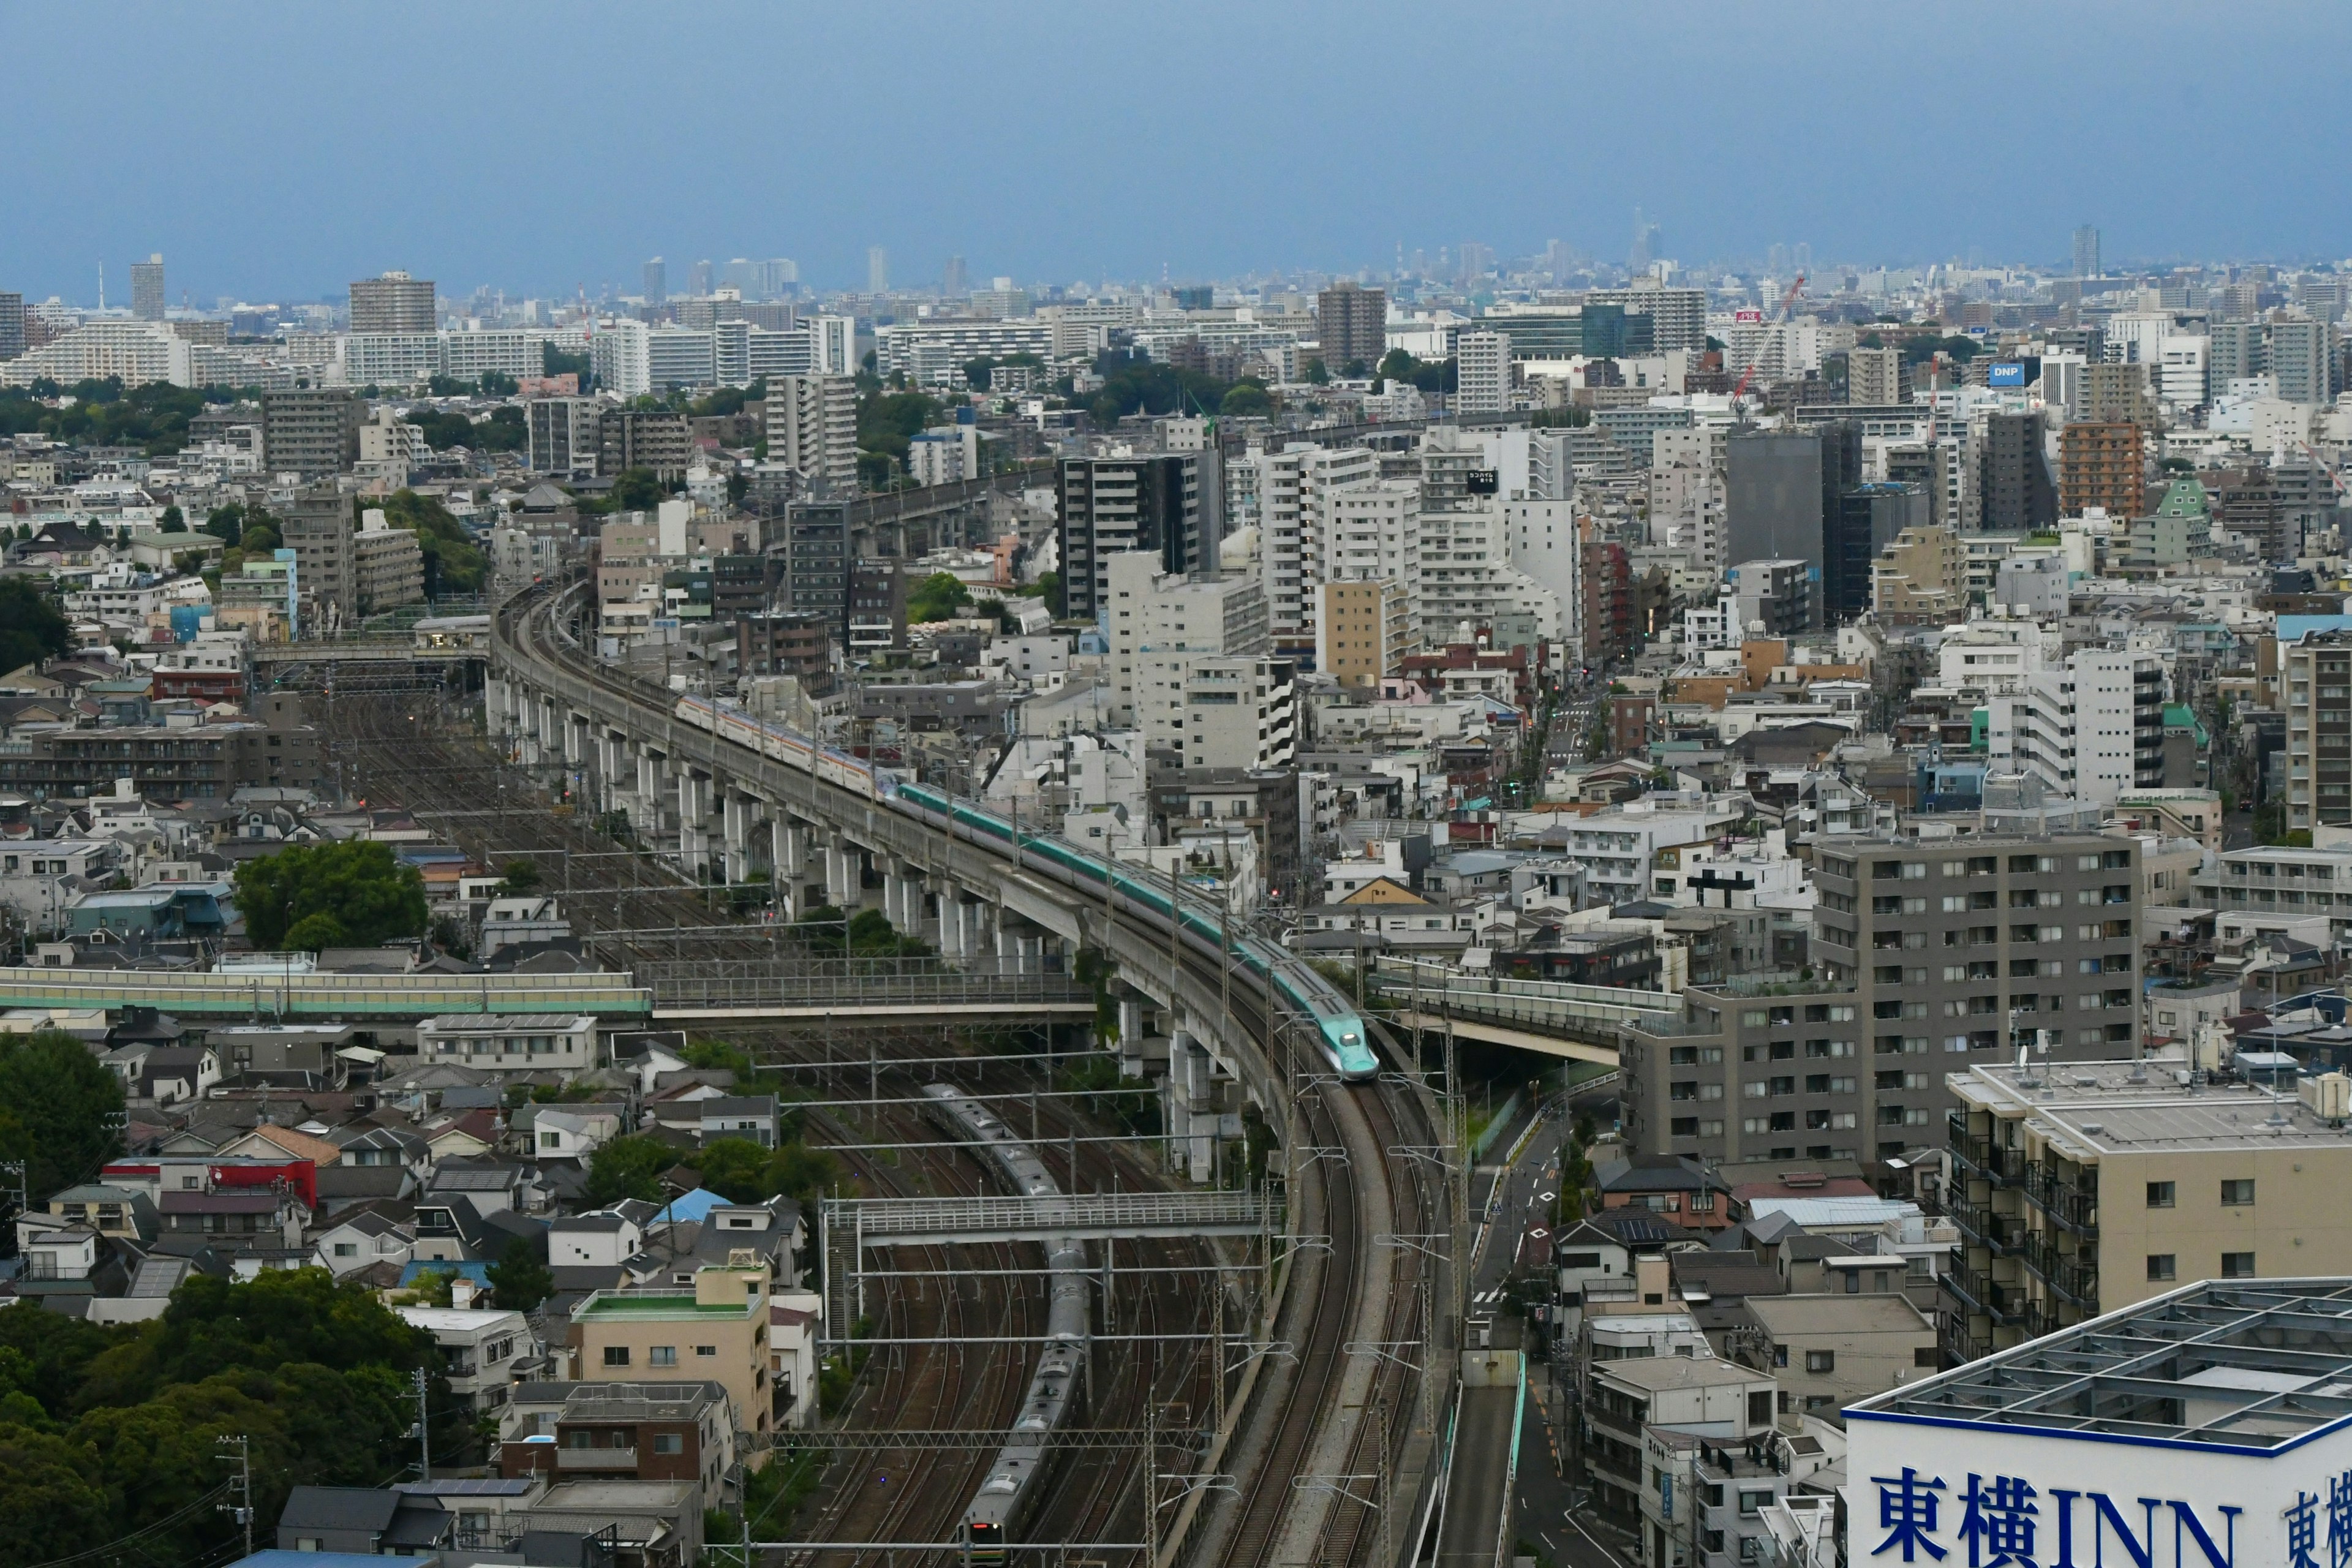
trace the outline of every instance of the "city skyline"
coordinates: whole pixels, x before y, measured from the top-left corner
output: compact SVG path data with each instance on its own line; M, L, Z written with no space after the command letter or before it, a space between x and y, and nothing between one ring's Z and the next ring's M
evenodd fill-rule
M164 252L172 300L318 300L386 268L526 296L632 291L646 258L670 257L677 286L695 260L789 255L817 290L859 288L879 247L898 287L936 287L952 254L975 279L1192 281L1277 270L1349 274L1472 238L1507 258L1558 239L1605 261L1624 261L1638 206L1661 230L1661 253L1693 267L1806 243L1822 260L1912 265L1970 256L2019 265L2062 263L2075 225L2101 226L2109 261L2315 259L2347 250L2326 215L2342 204L2347 178L2292 121L2352 33L2352 17L2304 5L2242 5L2222 21L2187 6L1981 7L1927 26L1835 3L1759 15L1724 11L1701 28L1649 18L1499 11L1447 22L1431 81L1403 83L1390 111L1337 84L1372 79L1427 27L1400 10L1197 11L1178 34L1137 18L1055 9L912 29L884 14L721 8L625 51L529 7L464 18L474 57L527 61L552 103L483 109L477 79L436 53L454 11L427 5L406 32L313 21L273 47L269 87L206 136L203 179L152 151L176 142L174 79L245 70L242 43L200 16L153 15L109 117L87 127L64 68L26 83L16 117L38 137L76 124L75 156L28 159L17 171L24 222L0 237L0 273L31 297L94 302L100 263L126 302L131 262ZM794 72L787 96L709 89L710 37L733 38L733 58L844 61L838 70ZM2184 115L2179 137L2116 137L2107 94L2134 80L2162 81ZM550 116L584 115L579 179L534 177L530 150ZM373 116L352 112L348 66L362 57L399 89L395 158ZM68 67L98 47L74 22L27 15L17 23L30 55ZM2020 37L2055 75L2015 83L1970 67ZM1452 106L1472 88L1505 109L1481 132ZM1310 41L1328 68L1302 79L1283 65ZM787 123L801 153L782 161L765 151ZM109 171L104 202L85 194L96 168ZM1077 203L1034 201L1055 188L1088 193Z

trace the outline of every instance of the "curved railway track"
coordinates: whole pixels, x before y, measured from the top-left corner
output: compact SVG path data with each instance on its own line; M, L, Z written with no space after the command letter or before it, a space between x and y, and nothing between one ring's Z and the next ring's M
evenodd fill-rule
M1297 1364L1259 1378L1244 1423L1250 1436L1228 1449L1225 1468L1249 1471L1239 1496L1208 1513L1188 1544L1188 1561L1236 1564L1360 1562L1382 1512L1404 1513L1411 1498L1375 1498L1348 1477L1394 1474L1396 1459L1414 1433L1423 1367L1443 1359L1423 1314L1424 1260L1398 1240L1436 1230L1442 1208L1419 1166L1391 1172L1389 1151L1430 1138L1410 1093L1383 1085L1348 1089L1334 1083L1297 1095L1300 1142L1346 1158L1312 1158L1293 1197L1295 1231L1329 1236L1328 1252L1295 1254L1286 1265L1294 1275L1276 1336L1297 1347ZM604 669L585 656L554 611L568 596L555 592L517 600L500 608L500 633L637 713L656 731L668 726L667 695ZM1066 1474L1049 1503L1074 1521L1139 1518L1132 1485L1100 1480L1079 1503L1080 1482ZM1272 1037L1260 1009L1234 995L1236 1033L1263 1041ZM1183 960L1195 980L1217 990L1213 961L1193 952ZM1125 1378L1143 1398L1161 1398L1168 1381L1157 1374ZM1197 1364L1189 1374L1194 1386L1208 1387ZM1151 1310L1148 1284L1134 1310Z

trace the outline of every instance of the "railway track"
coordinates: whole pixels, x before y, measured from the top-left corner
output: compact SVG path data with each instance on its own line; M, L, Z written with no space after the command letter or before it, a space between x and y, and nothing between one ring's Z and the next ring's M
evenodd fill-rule
M1304 1164L1292 1200L1294 1231L1329 1236L1329 1251L1295 1253L1286 1266L1293 1274L1276 1337L1297 1347L1297 1363L1261 1373L1244 1425L1249 1434L1228 1448L1223 1467L1248 1478L1232 1502L1211 1510L1187 1547L1188 1561L1237 1564L1367 1561L1367 1542L1383 1510L1403 1513L1411 1498L1374 1498L1350 1477L1391 1474L1416 1424L1402 1414L1420 1405L1422 1370L1443 1358L1423 1317L1422 1262L1398 1241L1435 1229L1437 1214L1419 1169L1391 1173L1389 1150L1428 1140L1417 1106L1386 1086L1349 1090L1333 1083L1297 1094L1297 1141L1319 1152ZM529 658L550 660L660 733L668 728L667 695L603 669L562 628L552 607L569 601L560 592L503 607L500 626L527 649L521 678L533 680ZM1086 1518L1123 1509L1132 1488L1102 1488L1081 1503L1067 1476L1053 1501ZM1218 960L1188 950L1183 963L1192 981L1213 994L1219 988ZM1235 1034L1263 1041L1272 1038L1265 1016L1235 995ZM1155 1375L1127 1379L1155 1398L1164 1384ZM822 788L810 786L810 810L827 811Z

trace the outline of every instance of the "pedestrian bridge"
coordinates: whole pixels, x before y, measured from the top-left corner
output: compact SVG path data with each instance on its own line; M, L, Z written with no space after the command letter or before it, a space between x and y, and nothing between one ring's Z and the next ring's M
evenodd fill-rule
M1482 1040L1551 1056L1617 1066L1622 1029L1650 1016L1680 1015L1680 998L1669 993L1493 976L1481 977L1448 965L1383 955L1373 960L1366 977L1368 994L1376 993L1388 1008L1381 1016L1397 1026Z

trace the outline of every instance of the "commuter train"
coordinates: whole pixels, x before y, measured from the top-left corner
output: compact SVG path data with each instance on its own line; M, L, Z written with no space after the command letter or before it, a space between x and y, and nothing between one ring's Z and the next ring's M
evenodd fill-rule
M1046 1340L1010 1434L964 1513L970 1563L1002 1563L1045 1494L1043 1478L1052 1437L1083 1405L1090 1324L1087 1261L1084 1243L1074 1237L1046 1239L1050 1287ZM1015 1191L1031 1197L1057 1196L1061 1190L1037 1152L982 1102L948 1085L931 1084L923 1089L932 1116L958 1142L975 1142Z
M676 718L857 794L873 797L953 833L1013 847L1015 835L1009 821L929 786L902 782L896 773L733 708L690 696L678 700ZM1272 986L1286 1004L1314 1020L1322 1056L1339 1077L1349 1081L1368 1081L1379 1072L1379 1059L1352 1003L1301 959L1279 945L1245 934L1231 949L1239 964ZM1093 855L1057 837L1024 837L1018 845L1024 864L1097 897L1106 884L1123 900L1165 919L1171 911L1171 894L1150 876ZM1213 952L1224 944L1221 922L1211 910L1189 904L1181 912L1181 927L1188 939Z

